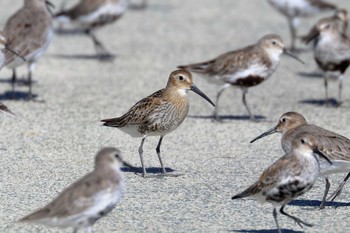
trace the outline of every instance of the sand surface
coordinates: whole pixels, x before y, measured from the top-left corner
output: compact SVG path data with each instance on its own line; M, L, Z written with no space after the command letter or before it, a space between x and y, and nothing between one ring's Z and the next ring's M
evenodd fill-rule
M51 200L68 185L92 170L94 154L103 146L115 146L121 149L126 160L136 166L140 166L138 151L140 139L131 137L116 129L100 127L99 119L119 116L140 99L165 86L169 75L178 65L208 60L220 54L255 42L266 33L278 33L289 45L289 34L285 18L275 11L265 0L203 0L199 1L171 0L150 0L148 9L141 11L129 11L117 22L100 30L97 34L109 50L118 56L111 62L99 62L94 59L83 59L95 53L89 38L82 35L64 36L55 35L46 54L38 63L35 73L33 89L39 102L9 99L11 72L5 68L0 73L0 98L17 116L0 113L0 169L1 173L0 194L0 232L70 232L72 229L62 230L40 226L16 223L18 219L44 205ZM165 166L185 175L177 178L145 179L130 172L125 172L126 190L121 202L110 214L95 224L94 232L276 232L271 205L261 205L252 199L231 201L231 196L242 190L255 181L263 170L283 154L280 145L280 135L274 135L253 144L248 144L252 138L275 125L280 115L288 111L299 111L310 122L341 134L350 138L350 72L344 80L343 104L340 108L327 107L316 104L324 98L323 79L300 76L298 72L311 73L315 68L312 53L310 49L299 56L306 62L305 66L290 58L284 56L278 69L269 80L250 90L247 99L254 113L265 118L257 123L246 120L247 113L241 102L241 90L232 88L224 92L220 104L220 115L226 116L221 124L210 121L213 107L197 95L190 92L190 115L177 130L165 137L161 148ZM317 209L324 190L324 181L320 178L312 190L287 207L286 211L314 224L314 228L305 228L305 232L347 232L350 228L350 184L346 185L341 195L323 211ZM159 137L150 137L145 141L144 150L147 167L159 168L159 164L155 150ZM22 1L0 0L0 24L2 28L7 18L21 6ZM194 83L214 101L217 87L198 75L194 75ZM279 216L280 225L288 232L299 232L303 230L292 221L284 216ZM300 33L306 32L319 16L301 21ZM337 97L338 82L330 82L329 91L331 97ZM346 174L331 176L333 191ZM16 88L19 96L24 96L28 87L20 84ZM337 0L336 3L349 9L349 0ZM27 72L24 65L18 72L21 77ZM53 1L58 7L61 1Z

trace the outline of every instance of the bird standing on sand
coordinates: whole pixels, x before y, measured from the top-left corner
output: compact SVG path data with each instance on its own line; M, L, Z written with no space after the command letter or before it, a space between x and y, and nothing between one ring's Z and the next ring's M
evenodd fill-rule
M316 26L317 30L314 31L314 34L310 35L307 41L307 43L317 38L317 43L315 43L314 53L314 57L316 62L319 67L324 73L324 80L326 103L329 104L328 87L328 72L339 72L338 80L339 84L338 89L338 105L342 104L341 103L341 98L343 83L344 75L346 71L350 64L350 39L344 34L340 31L338 23L336 21L328 19L322 19Z
M177 66L178 68L185 69L197 73L209 76L210 81L217 81L221 84L224 84L217 90L216 105L214 112L214 117L216 120L220 120L218 113L218 104L220 96L225 89L231 86L239 87L243 91L242 100L251 120L255 118L247 104L246 100L246 96L248 89L261 83L272 75L279 65L280 59L280 55L283 53L298 59L298 58L285 48L282 40L279 35L270 34L263 37L255 44L233 51L225 53L211 60L205 62L194 64Z
M296 27L298 26L300 17L308 17L320 13L331 10L336 10L337 6L333 4L320 0L267 0L274 8L287 17L288 23L289 28L291 36L291 49L294 50L296 49L296 40L297 36Z
M53 201L43 208L21 219L20 222L28 222L42 224L49 226L64 228L72 227L76 233L79 229L84 228L86 233L92 233L92 225L98 220L110 212L118 203L124 190L124 180L120 170L121 165L131 166L122 161L121 153L118 149L106 147L100 150L97 154L95 160L95 166L94 171L86 175L76 182L72 184L59 194Z
M126 10L128 6L128 0L80 0L80 2L70 10L65 10L56 14L55 17L58 21L62 22L66 22L74 24L78 29L83 31L89 36L90 36L95 46L96 52L100 59L108 59L114 56L108 52L100 41L99 41L94 33L95 30L108 24L112 23L118 19L123 15Z
M119 129L133 137L143 137L139 149L139 154L143 171L143 177L146 177L146 171L143 156L143 146L145 139L149 136L160 136L160 138L156 150L162 170L162 175L173 176L170 174L166 173L160 152L160 147L164 136L177 128L183 122L187 115L189 110L189 102L187 93L190 89L205 99L214 106L215 106L209 98L193 84L192 76L190 72L183 70L176 70L171 73L167 83L166 88L162 89L143 99L138 102L132 107L121 117L102 120L104 126L115 127Z
M301 133L305 133L311 135L315 138L315 147L324 154L328 159L332 161L332 165L322 160L320 162L321 171L320 172L325 178L326 186L320 208L324 208L327 195L330 187L330 183L328 179L328 175L336 173L348 173L344 180L330 197L332 201L340 194L346 182L350 176L350 139L312 124L308 124L305 118L300 113L294 112L287 112L280 117L277 125L271 129L265 132L251 141L251 143L261 138L277 132L282 134L281 143L282 149L287 153L292 152L292 142L296 136Z
M277 212L276 208L280 206L280 213L294 220L300 227L305 226L312 227L312 225L296 217L289 214L284 211L285 206L292 200L305 193L311 189L319 175L320 161L322 159L326 160L330 165L331 163L315 146L315 139L309 134L302 133L297 135L292 142L292 150L279 159L264 171L257 182L256 182L244 191L232 197L232 199L237 199L252 196L262 203L268 202L274 205L273 216L279 233L282 232L277 219Z
M29 99L32 99L32 78L37 60L43 55L50 43L53 34L52 23L52 18L48 10L48 6L49 2L45 0L24 0L24 6L9 18L4 27L3 32L4 35L7 40L7 45L19 54L20 57L10 51L5 51L6 63L6 67L13 70L12 81L12 90L14 93L14 86L16 79L16 68L26 62L28 66ZM25 61L21 58L25 57Z

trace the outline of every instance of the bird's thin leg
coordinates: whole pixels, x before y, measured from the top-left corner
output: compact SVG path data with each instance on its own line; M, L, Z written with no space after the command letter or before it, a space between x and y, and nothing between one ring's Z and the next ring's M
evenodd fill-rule
M139 154L140 158L143 171L143 177L147 176L146 175L146 171L143 158L143 145L145 140L147 136L144 136L142 139L141 144L139 148Z
M158 144L156 148L156 150L160 164L161 164L162 172L164 175L166 172L166 171L163 164L160 152L160 147L164 136L160 136L160 138Z
M342 104L341 103L341 98L343 83L343 79L344 77L342 73L338 78L339 83L338 90L338 105Z
M324 76L324 80L325 94L325 101L327 105L329 104L328 89L328 75L327 72Z
M322 201L320 205L320 209L324 209L324 208L326 201L327 196L330 188L330 183L328 177L325 177L326 184L325 187L325 191L323 196Z
M278 233L282 233L282 232L279 225L277 217L277 211L275 207L274 207L273 211L273 215L278 231Z
M214 113L214 119L218 121L220 121L220 117L218 115L218 110L219 106L218 108L219 99L221 95L225 89L231 86L231 85L227 83L223 85L218 89L217 93L215 106Z
M243 89L242 100L243 103L246 108L246 109L248 112L250 119L253 120L255 119L254 115L252 114L250 110L246 101L246 95L248 91L247 89Z
M343 188L345 184L350 177L350 171L345 178L336 190L329 198L329 200L334 201L335 198L339 195L340 195Z
M91 30L87 30L86 32L87 36L88 34L92 40L94 44L97 55L102 59L104 59L112 57L112 56L105 48L102 43L98 40L96 36Z
M35 69L35 64L36 63L32 62L28 64L28 78L29 92L28 99L32 99L32 75Z
M291 36L291 48L289 48L293 51L294 50L295 52L296 48L295 44L296 40L296 33L295 22L293 22L293 19L288 17L288 23Z
M16 69L14 69L16 68L12 69L12 76L11 80L12 90L13 95L15 91L15 84L17 77L16 73Z
M301 220L301 219L291 215L285 212L284 209L285 205L283 205L280 209L280 213L288 217L293 219L301 228L303 228L302 224L309 227L311 227L314 225L305 222Z

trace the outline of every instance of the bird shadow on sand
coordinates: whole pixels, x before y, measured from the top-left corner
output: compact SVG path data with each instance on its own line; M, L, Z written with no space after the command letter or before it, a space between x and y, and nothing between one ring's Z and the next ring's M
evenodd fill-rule
M131 168L127 167L122 167L121 170L123 172L138 173L142 174L143 172L143 171L142 167L135 167ZM160 174L162 173L162 169L159 167L149 167L145 169L148 174ZM166 166L165 170L170 173L175 171L174 169L167 167Z
M244 229L240 230L231 230L231 232L249 233L276 233L276 232L278 233L278 230L276 229L262 229L258 230L250 229ZM283 233L301 233L304 231L295 231L290 229L286 229L285 228L281 229Z
M26 92L17 91L11 92L13 91L9 91L2 94L0 94L0 100L26 100L24 101L30 100L34 100L35 102L35 98L39 97L37 96L39 95L33 94L32 95L32 99L29 98L29 94L26 90ZM40 102L42 101L38 101L36 102Z
M325 99L307 99L299 101L299 103L304 104L308 104L318 106L335 107L339 107L341 103L339 103L335 98L331 98L327 100Z
M220 120L218 121L214 120L214 119L213 115L188 115L189 118L200 119L209 119L218 122L220 122L224 120L241 120L254 121L252 122L257 121L257 122L262 121L266 119L266 117L261 115L254 115L255 119L256 120L251 120L249 115L220 115Z
M48 56L50 56L54 58L61 59L66 59L85 60L96 60L102 62L111 62L115 60L116 56L114 55L106 55L88 54L52 54Z
M319 207L321 203L321 201L317 200L294 200L290 202L287 204L293 206L306 207ZM343 202L339 202L333 201L331 202L327 202L325 203L325 207L329 206L330 207L336 207L334 208L342 207L346 207L350 206L350 201L349 203Z

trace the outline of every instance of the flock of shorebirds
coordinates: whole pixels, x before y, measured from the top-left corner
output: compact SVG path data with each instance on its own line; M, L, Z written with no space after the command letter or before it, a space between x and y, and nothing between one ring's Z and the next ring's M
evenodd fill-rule
M261 83L270 77L278 67L281 55L286 54L303 63L295 54L297 50L295 43L299 37L306 43L313 43L314 58L319 68L324 74L326 104L329 97L327 91L329 72L338 72L339 88L337 105L341 104L342 81L350 62L350 39L346 36L348 21L347 11L332 4L319 0L267 0L271 5L287 17L291 35L291 46L288 50L280 36L273 34L265 35L254 44L220 55L213 59L193 64L178 66L179 70L174 71L170 74L166 87L139 101L120 117L102 120L104 126L117 128L133 137L142 138L139 150L143 177L176 176L181 175L166 172L161 156L161 146L164 136L173 131L183 122L189 112L189 102L187 94L190 90L198 94L215 107L214 120L221 120L218 111L219 98L225 89L232 86L240 88L243 92L242 101L251 119L255 118L246 101L246 96L248 89ZM279 232L282 232L277 219L277 207L280 213L292 219L300 226L313 226L306 222L285 212L284 208L290 201L309 191L319 176L323 176L326 181L326 187L320 208L324 207L326 200L334 200L341 192L343 187L350 176L350 139L312 124L308 124L305 118L297 112L287 112L280 117L276 126L251 141L252 142L268 135L278 132L282 134L281 145L285 154L263 172L258 180L244 191L231 198L236 199L252 196L262 202L267 202L273 204L273 216ZM0 68L5 67L13 70L12 81L12 92L16 83L16 68L24 64L28 65L28 98L32 99L32 79L36 62L44 53L50 44L53 33L53 19L63 25L69 24L92 38L99 59L108 59L113 56L96 37L95 30L119 19L128 7L128 0L82 0L71 9L54 14L50 10L50 3L45 0L24 0L24 6L10 17L3 28L0 38ZM79 228L85 228L87 232L92 232L92 225L116 206L123 192L124 182L120 169L121 166L133 167L122 159L120 150L114 148L103 148L96 154L94 170L67 188L55 199L43 208L19 220L59 227L73 227L75 233ZM143 144L148 136L160 136L156 150L163 174L157 175L146 174L143 155ZM221 85L217 92L215 104L193 83L191 72L200 74ZM334 15L319 20L306 36L297 37L296 29L299 18L316 14L324 11L330 11ZM347 173L346 177L333 194L328 198L329 184L328 175L336 173ZM14 114L4 104L0 103L0 110Z

